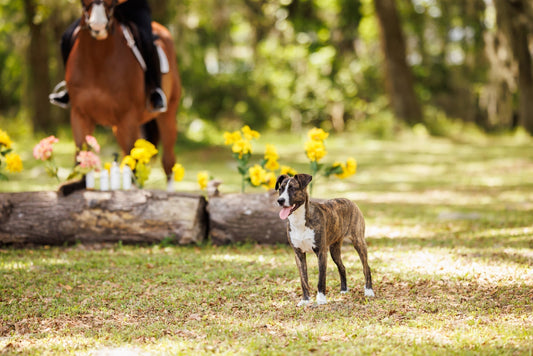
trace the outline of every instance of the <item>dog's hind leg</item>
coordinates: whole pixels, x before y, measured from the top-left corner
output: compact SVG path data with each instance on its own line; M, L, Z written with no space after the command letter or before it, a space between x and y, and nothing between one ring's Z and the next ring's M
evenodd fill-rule
M374 292L372 288L372 280L370 268L368 264L367 245L364 236L364 225L363 228L356 232L352 239L353 244L360 258L363 267L363 271L365 278L365 296L369 297L373 297L375 296Z
M309 289L308 278L306 258L306 254L302 252L298 249L294 249L295 254L295 258L299 273L300 277L301 285L303 294L302 299L298 304L298 306L303 306L309 304Z
M362 246L355 244L354 244L357 251L359 255L361 262L363 266L363 271L365 278L365 296L369 297L373 297L375 296L374 292L372 288L372 280L370 268L368 264L367 250L366 243Z
M346 270L341 258L341 251L342 241L339 242L334 244L330 246L330 253L332 258L338 269L341 285L341 293L345 293L348 291L346 279Z

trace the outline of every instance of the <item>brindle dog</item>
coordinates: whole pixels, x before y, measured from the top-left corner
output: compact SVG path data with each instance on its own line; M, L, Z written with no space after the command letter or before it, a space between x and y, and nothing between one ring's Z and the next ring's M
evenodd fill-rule
M280 214L281 219L288 219L288 239L296 255L296 263L299 271L303 293L303 297L298 306L309 304L309 289L306 258L306 253L313 252L318 256L319 273L318 290L316 300L318 305L327 303L325 294L326 286L327 253L329 249L332 258L338 268L341 284L341 293L347 293L346 271L341 258L341 249L344 238L350 238L362 262L365 279L365 296L374 297L370 270L367 255L367 247L364 235L365 231L365 222L361 210L350 200L341 198L320 202L310 201L306 186L312 181L312 176L305 174L298 174L293 177L282 175L277 178L276 188L279 192L278 204L282 207Z

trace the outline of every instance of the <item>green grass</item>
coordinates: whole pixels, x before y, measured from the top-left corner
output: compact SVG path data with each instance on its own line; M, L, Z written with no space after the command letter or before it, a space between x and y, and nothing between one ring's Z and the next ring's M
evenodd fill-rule
M389 142L348 135L328 138L326 162L353 156L358 160L358 173L346 181L319 179L314 191L317 197L346 196L357 201L366 216L369 260L373 273L376 298L367 300L363 294L363 277L358 257L351 246L343 246L343 256L348 272L349 293L342 296L334 263L328 261L327 306L297 307L301 292L292 251L286 246L246 245L215 247L208 243L198 246L166 246L80 245L64 247L2 248L0 252L0 351L9 354L89 354L101 351L133 351L142 354L247 354L270 355L302 354L475 355L533 355L533 142L527 137L481 137L472 142L404 136ZM192 148L181 143L177 152L187 171L186 181L178 188L195 191L195 173L205 169L224 181L222 192L239 191L239 179L227 148L200 146ZM296 139L289 135L265 135L256 147L272 142L278 144L282 163L288 163L303 171L308 166L301 147L305 138ZM39 165L28 166L17 187L13 178L1 191L31 190L32 175L42 176ZM308 258L311 285L316 289L317 276L316 257ZM164 187L164 180L156 177L157 166L148 187ZM43 178L44 185L35 183L35 189L54 189L54 183ZM69 161L69 153L65 150L62 160Z

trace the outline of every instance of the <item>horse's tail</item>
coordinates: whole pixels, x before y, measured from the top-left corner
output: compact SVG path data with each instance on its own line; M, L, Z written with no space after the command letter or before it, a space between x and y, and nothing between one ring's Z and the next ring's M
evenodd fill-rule
M159 131L156 120L152 118L152 120L146 123L141 126L141 133L142 137L150 142L155 146L157 147L160 137Z

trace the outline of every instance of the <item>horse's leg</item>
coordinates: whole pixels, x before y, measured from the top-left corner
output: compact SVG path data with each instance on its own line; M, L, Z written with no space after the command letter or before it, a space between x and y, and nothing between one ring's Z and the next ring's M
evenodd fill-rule
M85 141L85 137L93 133L95 128L95 124L91 119L86 118L73 108L71 111L70 120L73 137L76 146L79 151Z
M71 127L73 138L78 151L81 149L87 135L89 135L93 133L95 126L94 122L80 114L79 111L73 108L72 107L70 118ZM65 196L69 195L77 190L86 189L85 176L83 176L81 180L77 181L71 181L63 183L59 188L59 193Z
M172 181L172 169L175 163L174 145L177 137L177 128L175 116L177 109L177 104L171 101L168 105L168 111L160 114L156 120L158 126L161 143L163 150L162 159L162 163L167 179L167 190L173 190Z
M124 119L119 125L113 127L113 132L122 151L123 155L128 155L134 146L135 142L140 136L140 129L138 124L136 121Z

